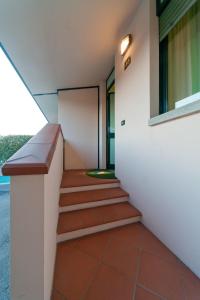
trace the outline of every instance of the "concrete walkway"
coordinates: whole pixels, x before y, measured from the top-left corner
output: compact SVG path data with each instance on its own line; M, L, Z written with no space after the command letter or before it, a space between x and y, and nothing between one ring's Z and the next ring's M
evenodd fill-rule
M5 192L0 192L0 300L10 300L9 289L9 271L10 267L9 262L10 240L9 232L10 228L10 199L9 193Z

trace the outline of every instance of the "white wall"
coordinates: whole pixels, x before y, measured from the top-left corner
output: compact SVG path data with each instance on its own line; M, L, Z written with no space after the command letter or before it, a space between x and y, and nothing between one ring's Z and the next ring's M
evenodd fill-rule
M47 119L49 123L54 123L52 124L58 123L58 97L55 93L55 95L48 95L34 96L35 101L36 101L40 108L43 113Z
M12 300L24 300L28 299L33 300L37 299L42 300L44 299L44 242L43 244L44 236L44 175L32 175L30 176L15 176L11 177L11 288Z
M61 132L58 139L57 145L51 165L49 172L44 179L44 299L50 299L53 279L54 270L54 266L56 251L56 243L57 231L58 217L59 213L58 211L59 207L60 187L63 171L63 138Z
M157 31L152 29L156 27L157 20L154 14L150 16L155 1L149 1L143 0L135 15L129 27L123 29L123 33L119 38L128 33L133 33L133 44L127 55L132 55L132 63L127 70L123 71L122 59L118 49L116 55L116 172L124 187L130 194L132 203L143 212L143 222L187 265L200 277L200 240L199 236L200 226L200 188L199 184L200 172L200 137L199 133L200 113L169 122L153 127L148 126L148 118L156 112L156 105L150 106L150 95L152 102L158 103L158 67L152 63L158 61ZM121 128L120 123L122 119L126 119L126 125ZM149 5L151 3L151 11Z
M11 176L11 284L12 300L49 300L51 292L54 266L56 247L56 234L58 215L59 190L63 168L62 162L63 156L63 143L61 134L60 134L49 172L47 175L37 175L15 176Z
M79 89L60 91L58 95L58 121L61 125L65 141L65 169L81 169L98 168L98 88L85 88L83 89Z

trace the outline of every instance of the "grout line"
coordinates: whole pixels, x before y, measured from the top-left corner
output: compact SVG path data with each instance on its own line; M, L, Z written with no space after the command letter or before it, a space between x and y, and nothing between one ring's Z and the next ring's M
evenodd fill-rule
M101 263L102 261L102 259L103 253L102 256L98 257L90 253L86 250L83 250L81 247L81 246L75 244L75 245L72 246L74 247L83 253L86 254L91 257L95 259L100 261ZM89 236L84 236L76 239L81 239ZM104 252L107 246L108 245L105 245L105 247L103 251ZM105 244L108 244L109 241L108 240ZM69 242L71 241L67 241L65 242ZM90 236L92 236L91 234ZM75 238L74 240L76 240Z
M165 262L171 264L169 265L173 265L178 271L178 269L179 265L178 267L179 262L177 261L173 261L169 259L167 259L160 255L155 252L153 252L146 250L143 248L142 247L143 252L144 252L150 255L154 256L159 259ZM170 252L174 255L170 250L168 251ZM187 265L186 268L188 268ZM177 258L176 255L175 257ZM181 274L181 271L180 272Z
M102 264L110 268L111 268L124 277L126 278L124 279L131 281L132 277L131 278L122 271L120 270L116 267L108 263L103 260L104 258L104 256L102 256ZM107 247L108 249L109 244L113 241L117 241L117 239L118 238L114 237L111 236L108 244ZM131 245L130 247L135 250L139 250L138 257L140 254L140 248L136 247L135 247ZM123 241L121 241L119 242L123 243ZM137 275L137 270L136 273ZM135 277L136 279L136 276Z
M95 280L97 276L98 272L99 271L102 264L100 260L97 265L95 273L93 278L92 278L90 283L88 287L81 297L80 296L80 300L85 300L91 287Z
M189 300L187 290L185 283L186 283L185 280L184 276L185 275L181 274L181 288L182 286L181 291L183 296L183 300Z
M141 264L143 252L145 252L144 250L140 248L140 253L138 263L138 268L136 278L134 291L133 296L133 300L135 299L136 294L136 290L137 286L141 287L151 293L157 296L162 300L167 300L164 298L159 294L158 294L150 289L147 288L138 282L139 278L139 276L141 269Z
M65 297L67 296L65 296L58 290L54 288L54 291L56 291L56 293L60 295L63 299L64 300L69 300Z
M104 265L110 268L114 271L121 275L124 278L129 281L132 281L132 278L131 278L116 267L108 263L104 262L104 259L103 261L107 248L108 250L110 243L116 239L112 237L112 234L110 234L110 236L107 241L101 256L100 257L96 257L96 256L91 254L84 250L79 246L75 244L75 245L72 246L84 254L86 254L92 258L98 260L99 262L96 273L91 281L91 282L87 290L84 294L81 300L85 300L90 289L94 281L101 266ZM132 246L133 249L136 249L140 251L138 256L140 256L140 252L141 252L140 248ZM137 280L135 276L135 285Z
M77 248L76 249L89 256L95 259L100 261L101 264L106 266L110 268L122 276L127 280L131 281L131 278L127 275L125 274L116 267L108 263L103 261L103 258L105 253L104 252L100 258L99 258L94 255L91 254L86 251L81 249L79 246L75 245L73 246ZM111 241L108 241L106 247L105 245L105 249L102 251L105 252L108 247L108 246ZM137 249L139 250L139 248L134 248Z
M140 269L141 263L142 250L139 248L139 253L138 258L137 269L136 273L134 286L133 291L132 300L136 299L135 298L136 292L137 281L138 281Z
M81 297L81 300L86 300L88 295L88 293L94 282L101 266L105 265L111 268L117 272L125 278L130 280L130 277L129 277L121 271L114 266L108 264L103 261L106 252L109 246L113 239L117 239L117 237L113 236L112 237L112 232L108 234L108 241L105 242L105 245L102 251L102 255L99 256L101 257L95 257L97 256L91 254L86 251L81 249L81 247L76 244L72 246L81 252L86 254L94 259L98 260L97 264L97 268L93 277L90 282L88 287ZM176 261L171 261L166 259L161 256L157 255L157 253L154 253L139 247L132 247L139 250L138 257L137 265L137 269L135 275L135 281L133 285L133 289L132 300L134 300L136 296L136 290L137 286L140 287L150 293L160 298L160 300L165 300L167 299L156 292L146 287L142 284L138 282L141 269L141 267L142 255L146 253L159 258L160 259L172 265L178 269L178 259L175 255L175 258L177 258L177 264L176 266ZM184 297L183 300L189 300L186 295L186 288L184 278L184 272L180 271L181 283L182 289L182 293ZM81 239L82 238L77 238L77 240ZM115 229L113 229L108 230L111 231ZM123 239L121 242L123 243ZM171 252L170 249L169 252Z
M111 235L108 240L104 249L101 257L99 258L95 257L97 259L99 260L99 266L96 274L91 282L89 287L88 287L87 291L81 300L86 300L87 295L94 281L101 266L104 265L110 268L114 271L121 275L121 276L127 280L131 281L131 278L125 274L116 267L105 262L104 261L103 259L107 249L108 249L110 244L115 238L111 237L113 236ZM94 257L95 256L90 254L84 250L80 249L79 246L76 246L81 252L86 253L93 258L95 258ZM141 252L140 248L136 247L132 247L132 248L137 249ZM136 277L135 280L135 286L136 284L137 279ZM136 276L137 278L137 273L136 272ZM137 256L140 256L140 252L139 255Z
M83 294L83 295L80 299L80 300L84 300L87 294L87 293L93 282L96 277L98 271L101 265L101 260L87 252L88 251L82 250L75 242L75 244L71 246L69 244L69 247L73 248L79 252L80 252L89 257L92 258L92 259L97 261L97 264L95 274L93 278L91 280L91 284L90 282L89 286ZM70 241L65 241L62 243L67 243L69 242L70 244ZM65 299L62 300L68 300L65 295ZM63 294L59 294L63 296ZM57 291L56 288L55 290ZM78 239L80 239L79 237ZM75 238L74 240L76 240Z
M100 258L98 258L99 262L99 264L98 264L96 272L89 285L88 288L81 299L81 300L85 300L91 287L92 287L92 285L94 282L97 276L98 272L100 269L100 268L103 264L103 257L104 253L108 247L109 243L111 239L111 237L109 237L107 242L104 244L106 244L103 251L102 250L102 254ZM92 257L93 257L93 255L89 255Z
M137 286L154 295L160 298L160 300L166 300L168 299L162 296L156 292L150 289L139 283L137 283Z
M112 234L109 233L110 237L109 237L102 254L102 256L98 257L92 254L87 251L82 249L81 246L77 245L76 243L69 247L73 247L75 248L81 252L92 258L100 261L100 263L112 269L118 273L125 278L125 279L130 281L131 279L130 277L125 274L116 267L108 263L104 262L104 257L105 253L109 246L109 245L112 241L117 239L116 237L112 237ZM138 247L133 246L131 245L132 248L135 249L139 250L139 252L138 256L140 256L140 251L142 250ZM85 236L78 238L72 240L81 239L88 236ZM71 240L67 241L60 242L63 243L70 242ZM99 232L100 234L102 233L100 232ZM113 230L112 228L111 230ZM92 236L91 234L90 236ZM122 240L121 242L123 242Z

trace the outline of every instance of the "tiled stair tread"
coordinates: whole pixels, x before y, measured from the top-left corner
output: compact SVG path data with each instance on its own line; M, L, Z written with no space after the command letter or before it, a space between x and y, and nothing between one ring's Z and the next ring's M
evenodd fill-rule
M141 216L141 213L134 207L128 203L119 203L121 204L116 204L105 206L92 208L81 210L71 212L61 213L59 216L58 228L57 232L60 234L70 232L81 229L100 225L129 218Z
M123 190L124 189L118 188L111 188L109 189L104 189L85 191L81 192L77 192L62 194L60 196L60 206L62 207L72 205L85 203L98 201L110 199L125 197L128 197L128 193Z
M93 177L87 176L85 170L70 170L68 171L64 171L61 184L61 188L76 187L82 186L86 186L102 184L119 183L119 180L117 179L101 179Z

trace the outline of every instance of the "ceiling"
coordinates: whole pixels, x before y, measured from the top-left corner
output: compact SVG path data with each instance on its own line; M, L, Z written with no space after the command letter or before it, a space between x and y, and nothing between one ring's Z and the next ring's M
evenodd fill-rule
M117 36L120 29L137 7L139 0L22 0L18 1L14 0L0 0L0 40L24 80L33 94L42 93L53 92L60 88L72 87L96 84L105 79L114 64L114 52L118 41Z
M39 94L56 92L57 89L91 85L96 85L101 81L106 79L114 64L114 55L118 42L118 35L120 30L134 12L140 0L22 0L18 1L14 0L0 0L0 40L4 48L15 66L27 85L32 94ZM43 98L35 97L36 101L41 103ZM49 99L53 104L53 100L53 95ZM47 98L45 98L45 103L48 103Z

